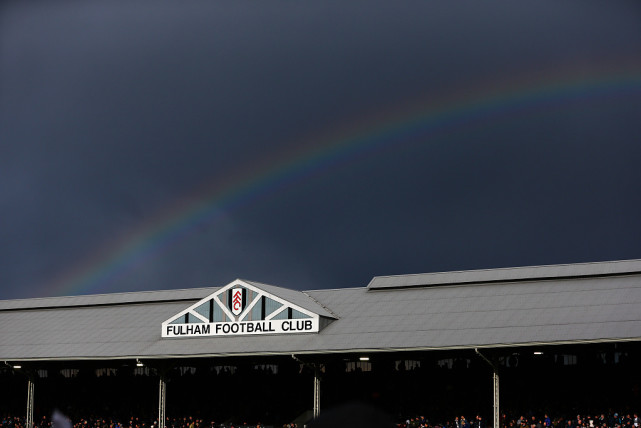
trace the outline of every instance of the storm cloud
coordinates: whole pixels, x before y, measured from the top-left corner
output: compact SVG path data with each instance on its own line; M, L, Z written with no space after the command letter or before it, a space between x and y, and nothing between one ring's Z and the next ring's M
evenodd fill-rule
M299 289L365 286L372 276L450 270L640 258L641 176L641 10L637 2L396 2L379 0L328 2L68 2L4 3L0 15L0 298L42 297L67 293L87 293L220 286L238 277ZM539 103L515 103L447 123L422 112L435 126L409 125L412 114L494 94L535 93L544 87ZM184 232L129 254L109 268L110 260L133 245L135 237L152 241L163 229L190 220L186 208L200 197L214 213ZM236 205L224 204L203 189L218 188L239 191L242 180L255 181L256 194ZM260 187L263 171L293 171L297 161L300 169L278 185ZM571 96L555 97L565 86L584 81ZM350 153L355 135L364 141ZM332 145L339 155L321 154Z

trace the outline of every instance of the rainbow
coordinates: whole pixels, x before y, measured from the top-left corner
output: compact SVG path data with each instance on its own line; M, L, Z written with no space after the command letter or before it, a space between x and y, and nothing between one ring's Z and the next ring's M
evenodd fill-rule
M83 294L108 291L109 284L186 238L199 226L212 223L229 212L256 202L303 179L329 171L334 167L356 160L374 151L394 148L415 137L425 138L426 144L436 140L439 134L501 121L516 115L565 107L570 103L607 97L627 97L641 94L641 62L622 66L619 62L615 67L587 71L574 69L524 76L507 83L491 83L475 90L462 90L441 95L420 98L399 108L383 111L352 122L331 133L296 143L296 148L262 160L261 164L251 164L220 181L206 183L194 193L178 201L135 229L122 234L119 238L97 249L86 258L51 281L37 287L41 295L53 296Z

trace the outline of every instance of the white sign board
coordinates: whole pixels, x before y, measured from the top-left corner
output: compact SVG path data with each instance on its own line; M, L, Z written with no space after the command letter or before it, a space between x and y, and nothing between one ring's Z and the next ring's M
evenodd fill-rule
M203 323L177 324L170 324L163 326L162 337L216 336L250 335L265 334L304 333L317 333L319 330L319 323L318 319L304 319L300 320L281 320L233 322Z

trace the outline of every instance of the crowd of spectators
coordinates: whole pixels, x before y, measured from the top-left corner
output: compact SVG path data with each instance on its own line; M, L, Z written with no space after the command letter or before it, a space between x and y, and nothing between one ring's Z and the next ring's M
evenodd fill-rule
M122 421L110 418L88 417L84 417L70 423L72 428L158 428L158 418L151 420L135 417ZM204 420L189 416L180 418L166 418L166 428L263 428L263 424L231 423L218 423L214 421L205 422ZM6 416L1 419L0 428L26 428L26 417ZM50 418L46 416L34 421L34 428L59 428Z
M501 415L500 428L641 428L641 419L637 413L627 413L607 412L593 415L578 415L569 417L553 416L546 414L515 417L505 414ZM397 428L492 428L492 420L488 423L480 414L474 417L456 416L447 421L433 423L423 415L406 419L397 423ZM158 419L147 420L142 418L134 417L122 421L108 418L90 417L84 417L72 422L71 427L76 428L158 428ZM263 424L234 423L230 422L222 423L200 419L189 416L180 418L166 418L166 428L263 428ZM4 416L1 421L0 428L26 428L26 422L24 417ZM51 419L46 416L34 421L34 428L56 428L56 424L52 424ZM299 428L294 424L285 424L282 428Z
M593 415L554 416L544 413L537 415L530 414L526 416L515 417L505 413L500 416L500 428L640 428L641 420L637 413L620 413L610 411ZM473 418L468 419L464 416L456 416L452 419L444 422L432 423L424 416L410 418L398 424L399 428L492 428L493 421L487 422L481 415L477 415Z

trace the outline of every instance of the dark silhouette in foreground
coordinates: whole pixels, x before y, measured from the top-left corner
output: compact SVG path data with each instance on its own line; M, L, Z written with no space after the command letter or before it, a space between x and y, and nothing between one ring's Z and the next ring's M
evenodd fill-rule
M384 412L370 405L359 403L350 403L350 404L339 406L322 412L318 419L309 424L309 428L391 428L395 426L390 416Z

